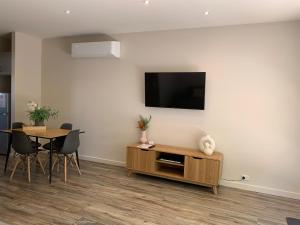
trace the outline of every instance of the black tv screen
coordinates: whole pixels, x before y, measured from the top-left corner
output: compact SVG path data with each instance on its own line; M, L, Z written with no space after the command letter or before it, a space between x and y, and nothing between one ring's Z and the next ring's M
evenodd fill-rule
M145 75L145 105L148 107L159 107L172 108L193 109L204 110L205 106L205 86L206 72L164 72L160 73L146 72Z

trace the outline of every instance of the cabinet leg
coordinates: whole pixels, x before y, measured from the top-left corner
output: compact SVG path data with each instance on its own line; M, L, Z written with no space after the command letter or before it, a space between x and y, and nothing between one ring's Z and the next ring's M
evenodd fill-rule
M218 187L214 185L213 187L212 185L213 192L216 196L218 193Z
M129 178L132 174L132 171L130 170L128 170L128 174L127 174Z

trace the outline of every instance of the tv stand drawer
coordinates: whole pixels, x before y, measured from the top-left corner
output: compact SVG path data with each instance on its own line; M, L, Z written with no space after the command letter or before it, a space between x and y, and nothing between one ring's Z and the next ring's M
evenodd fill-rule
M208 159L197 157L185 156L185 171L184 175L185 179L191 180L196 182L209 184L213 185L217 185L219 180L219 172L220 162L215 160Z
M127 168L131 169L150 173L154 171L155 153L154 151L144 149L134 148L128 148L127 151Z

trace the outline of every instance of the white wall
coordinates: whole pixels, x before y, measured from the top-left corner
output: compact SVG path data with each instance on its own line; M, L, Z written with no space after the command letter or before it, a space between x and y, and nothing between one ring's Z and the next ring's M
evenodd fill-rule
M197 148L197 141L204 132L210 133L216 140L218 150L224 154L223 179L239 179L241 174L249 174L252 180L247 183L221 182L226 185L292 197L300 198L300 153L299 148L300 132L300 103L299 99L300 89L300 61L300 21L291 23L282 23L185 30L139 33L114 35L113 39L121 41L121 59L73 59L70 55L70 43L82 41L108 40L106 36L79 37L50 39L43 41L42 103L58 108L60 112L59 121L53 121L51 125L57 126L64 121L71 121L78 127L86 131L81 140L81 155L90 156L85 158L102 161L105 159L112 163L124 162L126 145L137 141L140 136L135 124L139 114L152 115L153 119L150 129L150 137L157 143ZM173 109L144 108L144 75L145 71L207 71L206 107L205 111Z
M12 121L21 121L29 123L27 116L27 102L31 100L41 103L41 69L42 47L42 43L41 39L23 33L15 32L12 36L12 41L13 45L12 50L13 57L12 68Z

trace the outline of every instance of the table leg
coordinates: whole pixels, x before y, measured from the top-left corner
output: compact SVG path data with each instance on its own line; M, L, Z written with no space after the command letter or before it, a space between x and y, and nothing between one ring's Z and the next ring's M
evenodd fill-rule
M6 173L9 160L9 158L11 150L11 145L12 137L11 136L13 135L9 134L8 147L6 157L5 165L4 169L4 173Z
M79 169L80 167L79 160L78 149L76 152L76 158Z
M53 148L52 144L53 146L52 139L50 139L50 144L49 159L49 184L51 184L52 174L52 149Z

